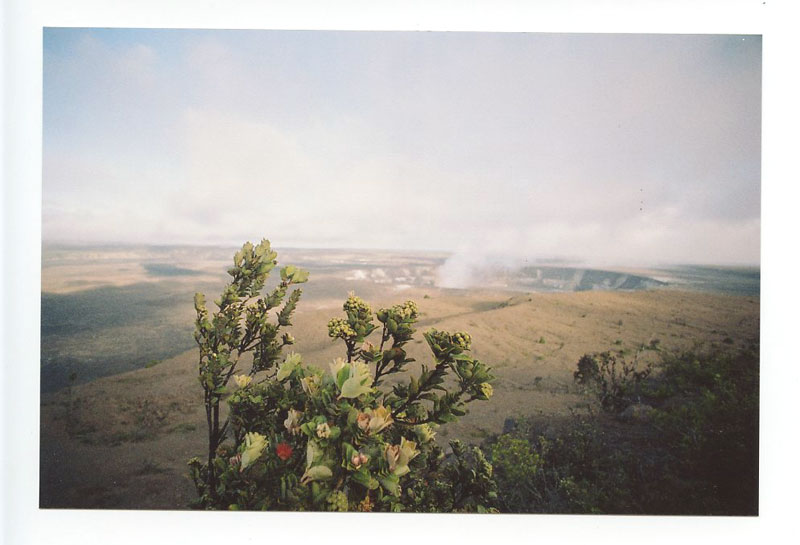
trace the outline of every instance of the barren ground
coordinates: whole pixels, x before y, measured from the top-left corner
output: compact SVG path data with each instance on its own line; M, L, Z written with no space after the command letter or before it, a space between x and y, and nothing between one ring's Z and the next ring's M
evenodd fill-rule
M502 430L505 418L526 415L545 421L566 415L587 403L572 387L572 373L579 357L586 352L626 349L633 353L644 344L669 350L693 347L696 343L744 345L759 338L759 298L755 296L716 295L666 289L628 292L520 293L411 287L406 289L380 289L359 282L351 283L375 308L414 299L420 307L419 342L409 349L419 361L430 361L420 332L426 329L465 330L472 334L474 355L492 367L496 376L494 397L488 402L472 403L467 417L441 428L437 439L444 441L457 437L474 443ZM189 350L150 367L101 378L41 395L41 468L40 501L41 507L140 509L184 509L195 494L185 468L188 458L204 453L205 423L201 389L196 379L196 350ZM328 295L320 292L309 301L301 301L291 330L305 361L323 366L343 350L327 337L326 321L339 313L347 291L338 282ZM174 310L191 325L191 303ZM654 357L655 351L644 351L642 357Z

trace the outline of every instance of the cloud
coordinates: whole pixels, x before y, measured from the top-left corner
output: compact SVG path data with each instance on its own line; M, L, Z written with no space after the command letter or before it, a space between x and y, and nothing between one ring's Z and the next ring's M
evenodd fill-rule
M63 32L50 37L45 60L45 110L44 237L145 242L240 243L242 239L268 236L281 245L439 249L473 255L477 252L516 259L556 256L623 262L716 260L730 262L758 261L760 221L760 42L725 36L625 36L399 33L152 31Z

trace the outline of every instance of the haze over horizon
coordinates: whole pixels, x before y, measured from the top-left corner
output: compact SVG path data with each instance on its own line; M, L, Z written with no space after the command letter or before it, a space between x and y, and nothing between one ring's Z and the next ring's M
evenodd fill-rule
M620 265L666 263L759 264L760 256L761 37L757 36L390 32L44 29L43 238L45 242L236 245L265 236L277 247L430 250L453 252L458 258L516 260L554 257Z

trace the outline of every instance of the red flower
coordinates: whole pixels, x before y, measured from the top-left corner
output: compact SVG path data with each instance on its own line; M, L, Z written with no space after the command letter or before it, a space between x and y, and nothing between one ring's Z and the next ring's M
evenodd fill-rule
M276 453L279 458L284 461L288 459L292 455L293 451L292 447L288 443L283 442L276 445Z

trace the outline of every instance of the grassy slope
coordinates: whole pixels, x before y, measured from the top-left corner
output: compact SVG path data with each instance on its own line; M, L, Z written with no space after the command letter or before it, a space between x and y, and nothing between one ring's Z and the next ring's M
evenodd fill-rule
M584 401L571 390L571 374L578 358L585 352L624 348L632 349L657 339L664 348L691 347L695 342L720 343L729 338L742 343L759 338L759 298L726 296L662 290L643 292L594 292L518 295L495 292L461 292L409 289L374 304L394 304L410 297L417 301L423 314L420 328L463 329L472 333L475 356L493 366L496 376L495 395L490 402L473 404L467 417L440 430L439 439L462 438L473 442L500 431L508 416L533 415L544 419L568 414L570 408ZM204 451L205 425L201 390L196 380L195 351L189 351L152 367L105 378L41 396L41 507L182 509L193 495L193 487L185 475L185 460ZM327 338L325 324L340 309L317 304L303 307L302 302L292 330L305 361L323 366L342 351ZM417 343L410 350L420 361L427 361L425 344Z

